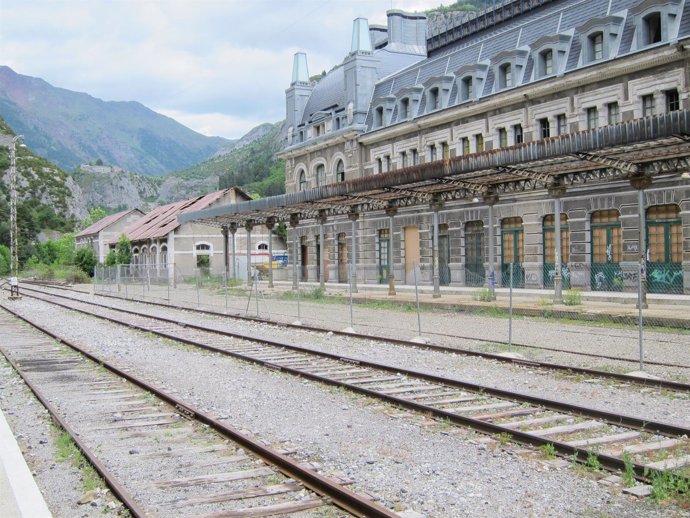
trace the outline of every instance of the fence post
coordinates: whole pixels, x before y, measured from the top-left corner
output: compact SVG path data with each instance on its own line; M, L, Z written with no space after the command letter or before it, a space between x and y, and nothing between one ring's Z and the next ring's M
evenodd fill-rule
M353 318L353 275L354 265L350 261L349 268L349 288L350 322L350 328L354 333Z
M200 280L199 271L198 268L195 272L196 289L197 295L197 305L199 308L200 304L200 285L199 287Z
M638 266L638 313L639 335L639 363L640 371L644 371L644 357L643 334L643 309L644 305L643 300L643 286L642 279L644 272L643 264L641 261Z
M510 276L509 299L509 330L508 339L509 351L513 350L512 349L512 316L513 310L512 312L513 306L512 302L513 294L513 273L514 263L510 263Z
M301 264L295 264L296 271L297 269L295 279L296 279L297 301L297 321L293 323L296 325L302 325L301 318L301 293L300 295L301 289L300 285L301 277Z
M259 281L258 268L254 273L254 282L255 292L256 312L257 318L259 318Z
M415 288L416 309L417 315L418 330L418 334L417 341L427 342L422 337L421 323L420 306L419 298L418 285L417 268L418 266L414 260L413 263L413 273Z

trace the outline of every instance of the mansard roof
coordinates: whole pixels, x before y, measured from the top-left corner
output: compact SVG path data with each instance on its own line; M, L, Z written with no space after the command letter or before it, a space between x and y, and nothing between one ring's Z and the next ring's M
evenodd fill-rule
M436 50L427 58L378 82L371 99L392 95L396 96L401 89L423 84L433 77L453 73L468 66L488 62L495 63L498 56L504 53L532 47L547 40L551 36L558 36L560 41L566 41L564 35L572 34L568 48L568 57L563 72L568 73L582 66L579 56L581 51L579 31L586 27L585 20L596 19L611 21L620 20L622 33L617 53L612 59L630 54L636 50L633 45L635 28L634 15L643 3L652 5L678 4L676 0L666 2L659 0L564 0L547 3L540 7L477 32ZM690 2L685 2L678 28L678 39L690 36ZM493 93L493 71L489 70L482 95L487 96ZM366 122L368 131L376 130L371 109ZM519 87L532 81L531 74L522 74L521 83L513 86ZM449 107L457 104L456 88L449 96ZM531 55L525 65L529 70L532 65ZM389 122L394 125L398 121L394 119Z
M337 112L345 109L347 102L345 98L345 87L344 64L340 64L330 71L315 85L305 108L301 124L309 124L312 120L315 113L322 111L332 111ZM373 51L373 55L376 60L377 79L383 79L418 62L424 56L397 52L392 52L384 48Z

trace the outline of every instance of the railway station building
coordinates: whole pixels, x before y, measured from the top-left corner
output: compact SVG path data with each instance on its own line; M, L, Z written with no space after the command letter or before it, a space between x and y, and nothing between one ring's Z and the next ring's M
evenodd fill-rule
M511 277L515 287L620 291L636 291L641 270L649 292L690 294L690 3L679 0L506 0L483 12L454 19L441 30L429 31L426 15L388 10L386 26L370 25L364 18L354 20L351 45L345 59L317 82L309 80L307 53L294 55L292 79L286 91L286 142L280 155L286 162L286 195L188 213L182 218L220 226L288 222L291 277L295 281L348 282L350 266L356 282L412 284L416 275L439 295L439 286L505 286Z

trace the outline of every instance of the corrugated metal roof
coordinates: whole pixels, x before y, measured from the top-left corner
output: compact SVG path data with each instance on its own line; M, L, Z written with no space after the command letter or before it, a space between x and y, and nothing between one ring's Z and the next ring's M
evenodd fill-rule
M130 241L134 242L157 238L162 238L181 225L176 216L188 212L194 212L207 208L214 203L226 195L233 191L233 187L223 190L157 207L126 229L125 233ZM244 194L242 190L237 189L236 192Z
M83 237L96 234L117 221L133 212L138 212L143 215L144 213L138 209L134 208L116 213L105 217L89 226L78 233L75 237Z

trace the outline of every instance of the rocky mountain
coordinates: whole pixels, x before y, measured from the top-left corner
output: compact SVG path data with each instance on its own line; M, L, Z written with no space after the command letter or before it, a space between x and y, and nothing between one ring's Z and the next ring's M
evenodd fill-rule
M285 136L284 122L273 124L263 124L253 129L240 139L231 151L218 154L212 158L193 166L159 177L148 177L108 165L82 165L72 174L83 194L83 199L89 208L100 207L110 211L123 210L127 208L139 208L146 211L154 206L195 196L230 186L238 186L255 195L266 196L284 192L284 164L274 156Z
M218 137L208 137L195 132L170 118L157 113L136 102L106 102L86 94L55 87L41 79L18 74L7 66L0 66L0 114L15 131L24 135L26 144L38 155L45 157L65 170L71 171L81 164L99 160L143 175L160 175L196 164L233 147L234 141Z
M40 235L53 231L58 232L72 231L76 223L88 216L88 211L83 199L81 188L71 176L44 158L38 155L29 147L16 146L17 198L17 215L20 243L20 262L29 257L33 251L34 244ZM15 134L5 121L0 118L0 244L10 245L9 201L10 145Z

